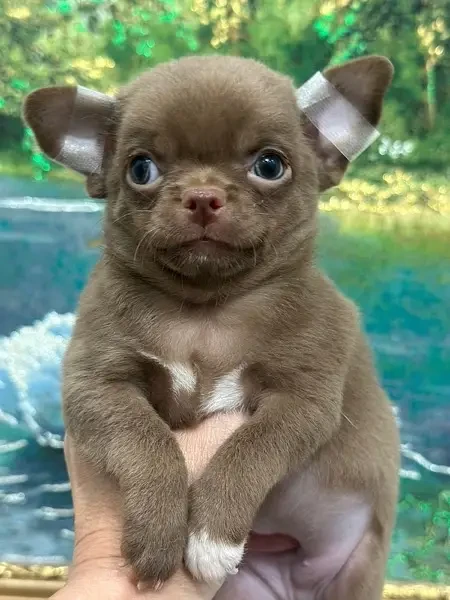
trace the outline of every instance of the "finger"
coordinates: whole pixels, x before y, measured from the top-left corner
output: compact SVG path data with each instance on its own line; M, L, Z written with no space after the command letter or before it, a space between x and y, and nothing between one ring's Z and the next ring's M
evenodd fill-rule
M91 467L75 449L70 436L66 436L65 443L65 456L72 488L75 519L75 541L72 572L77 571L91 569L105 568L118 575L122 575L124 562L120 550L122 523L120 513L120 503L118 490L107 477L95 471Z
M299 548L299 542L290 536L280 534L266 535L252 533L249 538L247 546L247 550L250 552L258 552L277 553L289 551Z

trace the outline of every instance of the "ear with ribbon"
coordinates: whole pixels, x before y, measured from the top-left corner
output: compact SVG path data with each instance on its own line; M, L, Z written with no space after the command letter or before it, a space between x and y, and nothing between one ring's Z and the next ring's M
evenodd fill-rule
M36 90L26 97L24 104L24 117L26 122L33 131L40 147L45 154L55 161L73 170L86 176L88 193L91 197L102 198L106 197L106 190L104 172L106 151L111 144L116 112L116 99L82 87L49 87Z
M305 131L312 141L319 160L320 188L324 190L339 183L349 163L368 147L379 135L376 128L380 119L384 96L391 82L393 74L392 64L383 57L372 56L360 59L326 70L323 75L318 73L297 90L298 106L306 118ZM50 158L86 176L88 193L93 197L102 199L106 196L105 173L105 162L112 151L114 127L117 116L117 101L109 96L81 87L50 87L37 90L27 97L24 104L24 118L33 131L40 147Z
M312 141L319 161L319 177L320 187L322 191L340 183L349 163L354 160L376 140L379 134L376 128L380 120L384 96L391 83L394 70L389 60L383 57L369 56L326 70L323 75L319 72L297 90L297 102L300 109L307 119L305 125L305 131Z

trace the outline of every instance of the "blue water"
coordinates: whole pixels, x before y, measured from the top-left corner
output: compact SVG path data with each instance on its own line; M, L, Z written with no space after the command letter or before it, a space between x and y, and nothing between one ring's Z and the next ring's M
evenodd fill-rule
M60 443L63 432L59 404L60 360L71 329L78 296L98 255L98 242L102 213L100 205L88 202L43 202L0 199L0 337L0 432L0 560L15 561L68 562L72 549L71 501ZM381 221L322 215L319 260L337 283L360 305L384 383L398 410L401 427L404 457L402 467L403 497L411 494L433 504L442 490L450 488L450 430L450 257L448 233L404 222L386 223ZM412 573L402 557L415 551L420 530L418 523L424 516L412 511L400 518L393 545L392 578L412 578ZM433 554L440 569L445 571L445 546Z

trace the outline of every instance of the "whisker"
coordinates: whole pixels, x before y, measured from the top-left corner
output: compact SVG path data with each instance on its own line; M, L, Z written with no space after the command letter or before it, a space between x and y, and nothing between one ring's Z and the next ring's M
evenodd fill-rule
M342 415L356 430L357 428L356 426L345 413L342 413Z
M133 263L136 263L137 255L140 248L149 235L153 233L152 231L147 231L143 236L137 246L133 257Z
M112 224L114 224L120 221L126 217L136 213L143 213L148 214L151 212L147 209L143 209L139 210L140 209L137 210L129 211L121 215L117 218L112 221Z

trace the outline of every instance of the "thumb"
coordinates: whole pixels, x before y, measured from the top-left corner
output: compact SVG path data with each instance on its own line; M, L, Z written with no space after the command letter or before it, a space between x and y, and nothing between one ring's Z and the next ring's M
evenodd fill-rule
M107 569L110 576L127 576L128 572L125 568L125 563L120 551L122 523L120 509L120 494L110 479L100 473L95 471L76 453L70 436L66 436L64 451L72 488L75 520L75 538L73 564L70 570L70 578L76 574L100 568Z

